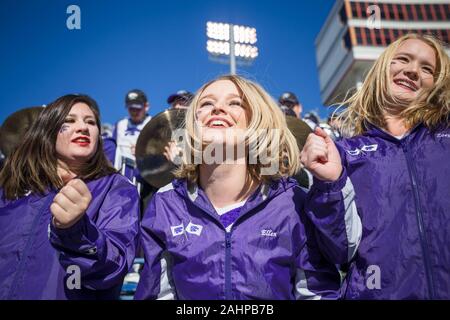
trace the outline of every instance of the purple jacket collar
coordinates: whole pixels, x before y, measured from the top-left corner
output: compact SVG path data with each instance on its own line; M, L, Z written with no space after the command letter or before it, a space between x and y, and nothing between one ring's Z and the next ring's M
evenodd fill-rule
M261 184L251 196L248 199L242 209L242 214L244 214L262 203L271 199L281 193L289 189L298 185L295 179L289 177L279 179L266 184ZM189 198L193 204L211 215L216 216L216 211L202 188L196 184L190 184L184 179L175 179L172 183L176 192L184 198Z

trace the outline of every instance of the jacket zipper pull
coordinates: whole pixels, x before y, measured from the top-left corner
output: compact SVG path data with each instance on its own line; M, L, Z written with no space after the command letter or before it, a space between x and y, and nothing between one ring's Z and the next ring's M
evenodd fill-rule
M229 238L229 236L227 236L226 241L226 248L230 248L231 246L231 242Z

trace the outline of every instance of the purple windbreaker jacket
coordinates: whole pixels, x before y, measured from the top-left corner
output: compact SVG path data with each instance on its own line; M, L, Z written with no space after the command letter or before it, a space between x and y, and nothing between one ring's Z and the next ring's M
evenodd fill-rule
M13 201L5 200L1 189L0 209L0 299L113 299L118 298L123 279L132 263L134 257L138 231L139 203L137 190L127 179L116 173L86 183L93 197L84 217L69 229L57 229L51 225L51 213L49 208L56 194L53 190L43 195L31 194Z
M362 221L363 233L359 248L351 264L343 288L343 294L346 299L450 299L450 129L443 129L432 132L420 124L400 140L373 126L365 134L338 142L347 172L353 184L356 195L356 205Z
M322 228L320 232L314 228L312 222L306 214L305 204L307 200L307 193L298 186L294 179L281 179L270 184L263 184L251 195L242 208L240 216L232 226L230 232L226 232L214 208L202 189L194 185L188 188L186 180L175 180L170 184L162 188L154 195L144 216L141 226L141 242L145 255L145 263L135 297L137 299L205 299L209 300L256 299L334 299L338 298L341 279L335 265L328 262L320 252L316 237L332 227ZM340 225L333 230L337 233L344 223L344 217L342 201L337 201L334 194L343 192L330 189L343 189L347 176L344 174L339 181L327 185L330 193L321 195L323 200L327 198L333 199L328 203L324 201L317 221L329 221L326 212L339 216ZM320 201L316 199L315 205L318 209ZM335 210L328 210L331 203ZM316 192L316 197L321 196Z

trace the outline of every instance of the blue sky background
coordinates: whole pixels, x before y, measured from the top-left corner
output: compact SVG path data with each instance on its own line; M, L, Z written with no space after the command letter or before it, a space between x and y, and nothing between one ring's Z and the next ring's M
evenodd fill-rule
M124 98L127 91L134 88L140 88L146 92L151 104L150 114L155 115L167 107L166 100L169 95L180 89L195 91L205 82L219 75L229 73L229 66L209 61L206 49L206 21L226 22L255 27L258 35L259 56L251 67L238 67L238 73L257 81L276 99L284 91L292 91L297 94L306 111L317 109L323 118L329 112L321 104L314 42L335 0L261 0L257 1L239 0L220 1L204 0L168 0L164 1L148 0L0 0L0 124L11 113L25 107L46 104L67 93L85 93L91 95L100 105L103 122L114 123L127 114L124 105ZM66 10L70 4L77 4L81 10L81 30L69 30L66 26L67 15Z

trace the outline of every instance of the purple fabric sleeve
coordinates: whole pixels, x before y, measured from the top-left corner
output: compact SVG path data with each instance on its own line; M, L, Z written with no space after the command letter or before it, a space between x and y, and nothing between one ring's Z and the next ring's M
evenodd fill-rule
M347 177L345 166L340 177L336 182L325 182L314 178L314 182L307 196L305 208L306 214L315 226L318 244L323 253L332 263L339 264L347 263L349 260L349 249L348 232L346 222L346 209L350 208L345 202L345 196L343 190L346 185Z
M87 212L76 224L66 229L58 229L50 223L49 238L51 243L60 253L60 263L65 267L75 265L81 268L82 285L91 289L107 289L121 283L131 265L134 258L137 241L139 209L139 198L135 187L123 180L119 180L107 194L98 213Z

